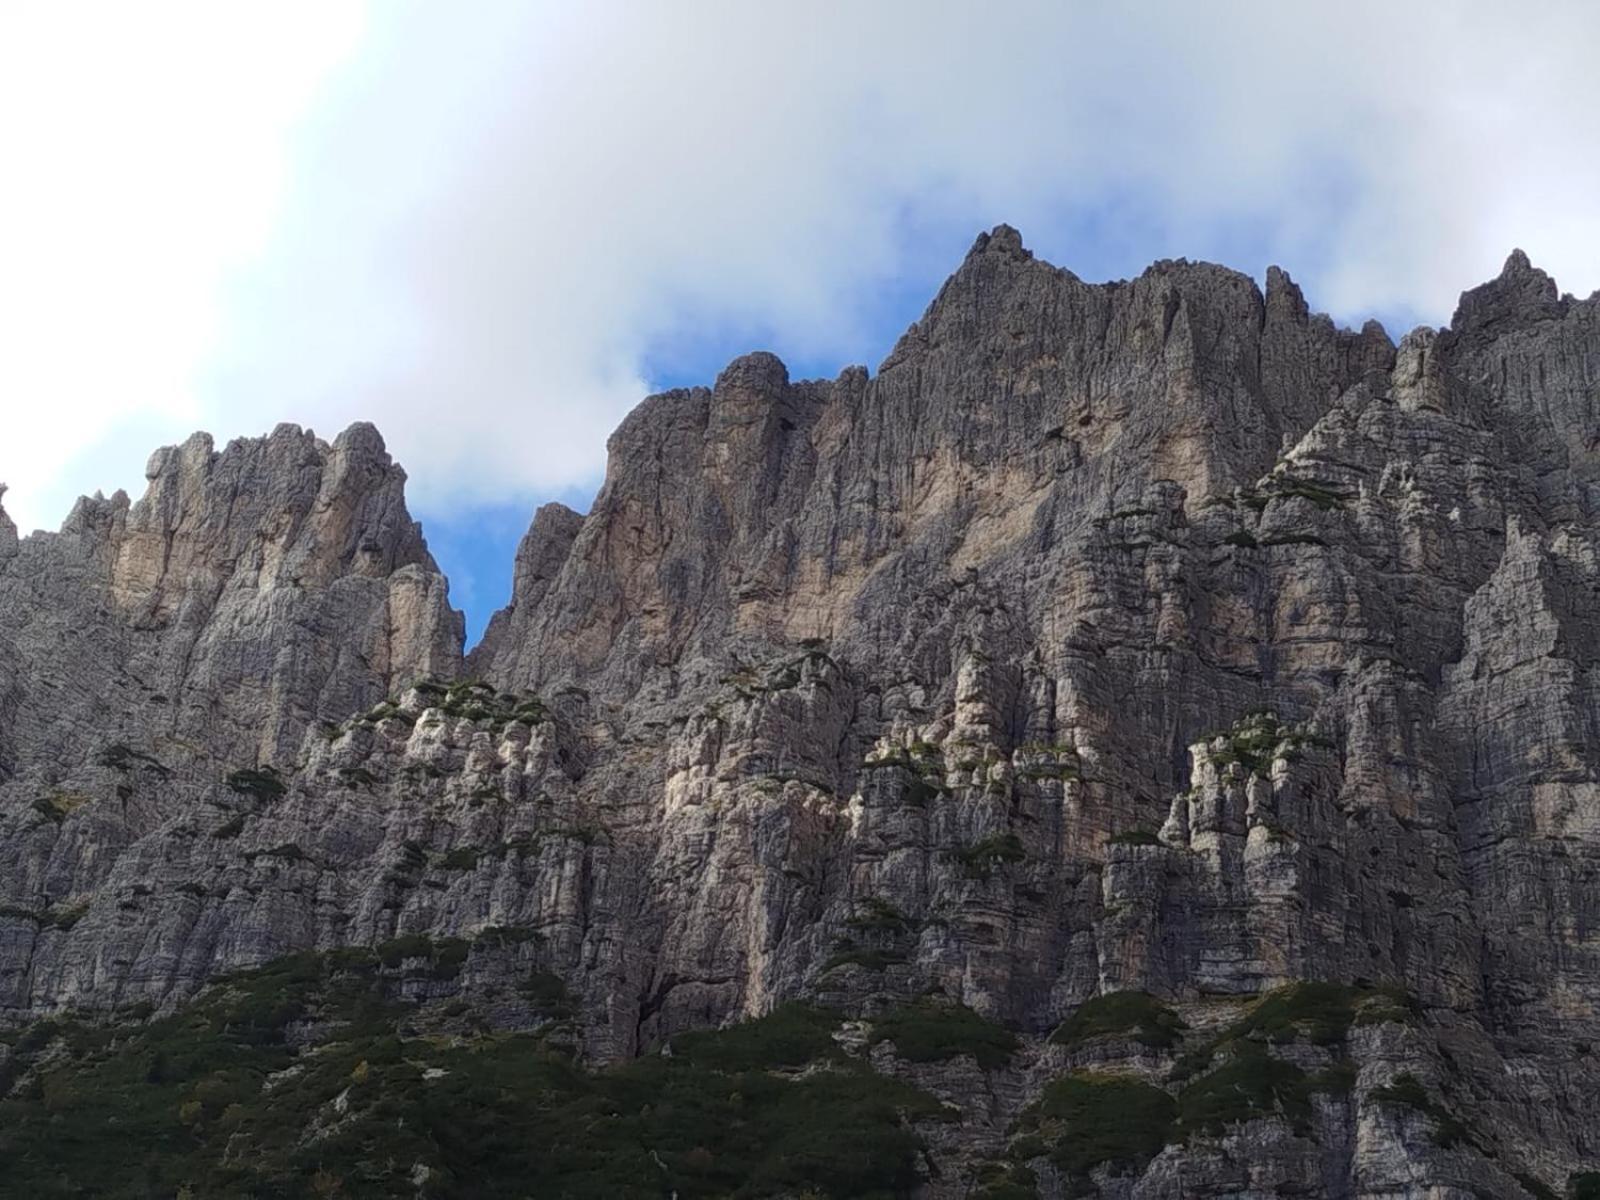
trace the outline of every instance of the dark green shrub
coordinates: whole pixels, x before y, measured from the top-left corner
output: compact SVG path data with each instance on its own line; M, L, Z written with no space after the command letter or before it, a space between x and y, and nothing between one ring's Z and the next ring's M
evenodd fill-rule
M376 947L375 952L380 962L386 967L397 967L407 960L432 957L433 945L432 938L424 934L410 934L400 936L381 943Z
M1071 1046L1102 1036L1125 1036L1153 1048L1169 1048L1178 1041L1185 1026L1172 1009L1148 993L1131 991L1102 994L1086 1001L1052 1034L1051 1041L1057 1044Z
M977 1190L972 1193L974 1200L1036 1200L1038 1193L1038 1175L1030 1168L1016 1164L987 1164L987 1169L980 1170Z
M1155 846L1161 844L1156 832L1147 829L1135 828L1112 834L1108 839L1108 843L1112 845Z
M1294 983L1267 993L1231 1031L1233 1037L1262 1036L1271 1041L1289 1041L1304 1037L1318 1045L1331 1045L1344 1040L1355 1014L1355 989L1339 984L1311 981Z
M370 771L361 767L340 767L337 772L341 780L347 785L353 787L371 788L377 783L376 779Z
M269 802L282 796L287 790L276 768L269 766L256 769L242 769L232 772L226 779L227 786L236 793L252 797L259 802Z
M160 778L170 778L171 771L152 755L134 750L123 743L113 743L100 752L96 759L99 764L122 773L127 773L137 769L149 772Z
M566 1020L577 1016L577 1008L563 980L552 972L535 969L518 989L530 1003L536 1015L547 1020Z
M907 919L893 905L877 897L868 896L860 900L858 912L846 921L846 926L863 933L877 933L887 935L896 935L907 931Z
M954 850L952 856L968 878L987 880L999 865L1023 862L1027 855L1016 833L1006 832L987 835L972 845Z
M1176 1137L1174 1099L1160 1088L1129 1078L1078 1071L1048 1084L1039 1101L1025 1115L1025 1123L1038 1130L1038 1136L1051 1145L1050 1158L1060 1169L1082 1185L1091 1170L1104 1165L1136 1172Z
M1422 1083L1413 1074L1406 1072L1399 1075L1389 1084L1373 1089L1371 1099L1376 1102L1392 1104L1411 1108L1428 1116L1434 1123L1433 1141L1442 1148L1448 1149L1470 1139L1468 1128L1442 1105L1431 1097Z
M371 952L353 951L295 955L221 981L173 1016L97 1032L58 1022L23 1032L4 1067L0 1103L0 1146L7 1194L134 1200L152 1195L297 1196L311 1193L313 1176L353 1197L412 1194L417 1163L429 1169L430 1193L495 1200L522 1200L531 1195L600 1200L621 1196L750 1197L803 1194L884 1198L909 1195L918 1186L922 1144L913 1125L945 1116L936 1099L835 1052L830 1034L835 1018L786 1007L767 1019L690 1039L670 1057L653 1055L598 1072L574 1064L560 1023L524 1034L415 1036L406 1033L414 1007L387 998L393 979L375 970ZM569 1004L557 981L546 988L554 1005ZM326 1120L337 1097L342 1118Z
M1186 1133L1221 1134L1228 1126L1267 1116L1281 1115L1299 1130L1309 1123L1311 1091L1306 1073L1297 1066L1273 1057L1262 1043L1241 1041L1229 1044L1223 1065L1188 1084L1179 1095L1180 1121Z
M716 1031L681 1034L671 1040L672 1054L697 1066L728 1073L794 1068L819 1060L838 1057L839 1051L831 1036L842 1020L835 1012L796 1001L783 1004L765 1016Z
M892 1042L900 1057L916 1062L943 1061L964 1054L971 1054L984 1070L993 1070L1008 1064L1018 1045L1015 1035L1003 1027L982 1017L967 1006L926 998L896 1009L872 1023L871 1043Z
M431 959L433 977L437 979L453 979L458 977L462 966L468 959L470 952L470 943L460 938L446 938L434 943Z
M488 926L479 931L473 939L475 943L494 948L509 948L540 939L540 935L532 928L525 926Z
M819 974L824 975L847 966L859 966L868 971L879 972L893 965L904 963L908 959L905 952L894 949L859 947L847 937L836 941L833 952L821 966Z
M251 852L249 858L265 857L281 859L288 862L294 862L309 861L309 857L296 843L284 843L266 850Z

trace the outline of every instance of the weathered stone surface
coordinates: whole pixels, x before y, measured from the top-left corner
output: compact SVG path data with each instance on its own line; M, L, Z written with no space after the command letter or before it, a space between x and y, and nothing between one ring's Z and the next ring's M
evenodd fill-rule
M1600 744L1600 558L1595 549L1600 299L1572 300L1518 254L1439 331L1338 330L1274 267L1263 294L1248 277L1206 264L1159 262L1135 281L1093 286L1034 258L1006 226L985 236L878 370L798 383L770 353L736 359L712 386L648 398L612 436L607 479L588 515L543 507L518 552L513 600L462 668L459 626L375 432L358 426L330 447L290 427L215 455L204 435L155 456L146 499L84 500L60 533L0 541L0 1006L7 1018L142 999L174 1006L212 975L292 950L516 926L583 1002L585 1051L596 1060L644 1052L679 1030L738 1020L803 995L866 1019L934 988L1023 1035L1011 1067L876 1060L961 1107L960 1121L928 1130L930 1196L978 1195L1026 1108L1069 1070L1121 1074L1180 1095L1249 1041L1312 1090L1211 1128L1181 1127L1148 1163L1096 1168L1087 1184L1111 1196L1522 1196L1600 1164ZM1320 1039L1294 1025L1269 1044L1248 1027L1254 999L1307 979L1405 999L1402 1007ZM1064 1048L1047 1036L1091 998L1135 990L1168 1002L1190 1026L1176 1046L1112 1037ZM1070 1195L1087 1180L1038 1156L1028 1166L1042 1195ZM233 777L269 763L281 777Z

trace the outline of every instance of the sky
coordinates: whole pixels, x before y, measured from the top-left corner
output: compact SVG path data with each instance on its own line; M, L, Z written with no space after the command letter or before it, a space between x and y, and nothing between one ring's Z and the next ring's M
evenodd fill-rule
M509 593L512 552L536 505L552 498L585 509L603 476L606 435L652 389L711 381L726 360L756 347L776 351L799 378L880 361L983 229L1008 221L1038 255L1091 280L1131 277L1159 257L1211 258L1261 278L1281 263L1318 307L1351 326L1376 315L1392 332L1448 321L1459 291L1494 275L1514 245L1578 296L1599 288L1600 4L1342 3L986 1L982 3L523 2L38 3L10 0L0 11L0 482L20 528L58 527L77 495L124 488L137 499L149 451L203 427L222 441L292 421L330 438L355 419L374 420L409 475L408 497L475 635Z

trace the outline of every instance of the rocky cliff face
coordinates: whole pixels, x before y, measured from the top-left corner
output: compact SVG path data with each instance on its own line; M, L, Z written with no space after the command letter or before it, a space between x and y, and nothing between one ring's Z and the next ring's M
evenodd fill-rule
M1600 1166L1600 682L1600 439L1600 298L1566 298L1518 252L1437 331L1338 330L1275 268L1263 295L1248 277L1203 263L1161 262L1133 282L1092 286L1031 256L1004 226L985 236L878 370L798 383L767 353L735 360L711 387L652 396L612 436L607 479L590 513L541 508L517 556L514 596L471 656L376 432L357 426L329 446L291 427L216 454L203 434L152 459L146 499L83 500L61 532L21 539L0 519L0 1010L9 1022L143 1001L172 1011L212 977L295 951L477 938L462 970L408 994L441 1005L495 995L509 969L557 976L577 1000L576 1042L592 1061L617 1061L802 998L843 1015L845 1052L954 1106L917 1121L916 1189L927 1196L1544 1196ZM514 1004L485 1018L508 1029L538 1020ZM978 1025L1007 1040L1004 1054L972 1047ZM480 948L486 933L517 944L512 961Z

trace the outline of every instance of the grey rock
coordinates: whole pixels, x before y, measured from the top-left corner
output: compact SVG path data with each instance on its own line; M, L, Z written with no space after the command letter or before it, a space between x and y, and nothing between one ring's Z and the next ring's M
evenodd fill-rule
M1302 1072L1348 1071L1349 1086L1313 1094L1302 1119L1274 1111L1180 1138L1137 1170L1096 1169L1105 1196L1520 1196L1600 1163L1600 939L1600 782L1596 514L1600 299L1573 300L1518 253L1438 331L1339 330L1275 267L1265 286L1209 263L1159 262L1135 280L1093 286L1034 258L1006 226L986 234L877 371L799 382L769 353L736 359L713 384L647 398L610 439L607 478L588 515L546 505L518 550L512 600L463 666L459 623L374 430L358 426L329 446L289 426L216 455L204 435L154 457L147 497L83 500L59 534L0 535L0 1003L6 1020L142 999L174 1007L215 974L296 950L516 925L584 1002L584 1052L597 1061L644 1052L675 1031L736 1021L805 995L865 1019L934 988L1022 1034L1011 1069L877 1060L959 1106L959 1121L929 1130L928 1196L971 1195L1025 1107L1064 1070L1122 1072L1177 1091L1171 1068L1275 989L1310 979L1409 997L1408 1017L1357 1023L1332 1046L1292 1037L1268 1052ZM1155 1050L1127 1037L1066 1049L1047 1036L1091 997L1134 989L1160 996L1190 1022L1182 1047ZM1409 1075L1466 1130L1441 1138L1438 1115L1393 1099ZM262 763L281 771L281 794L228 779ZM1042 1159L1033 1164L1045 1196L1080 1187Z

